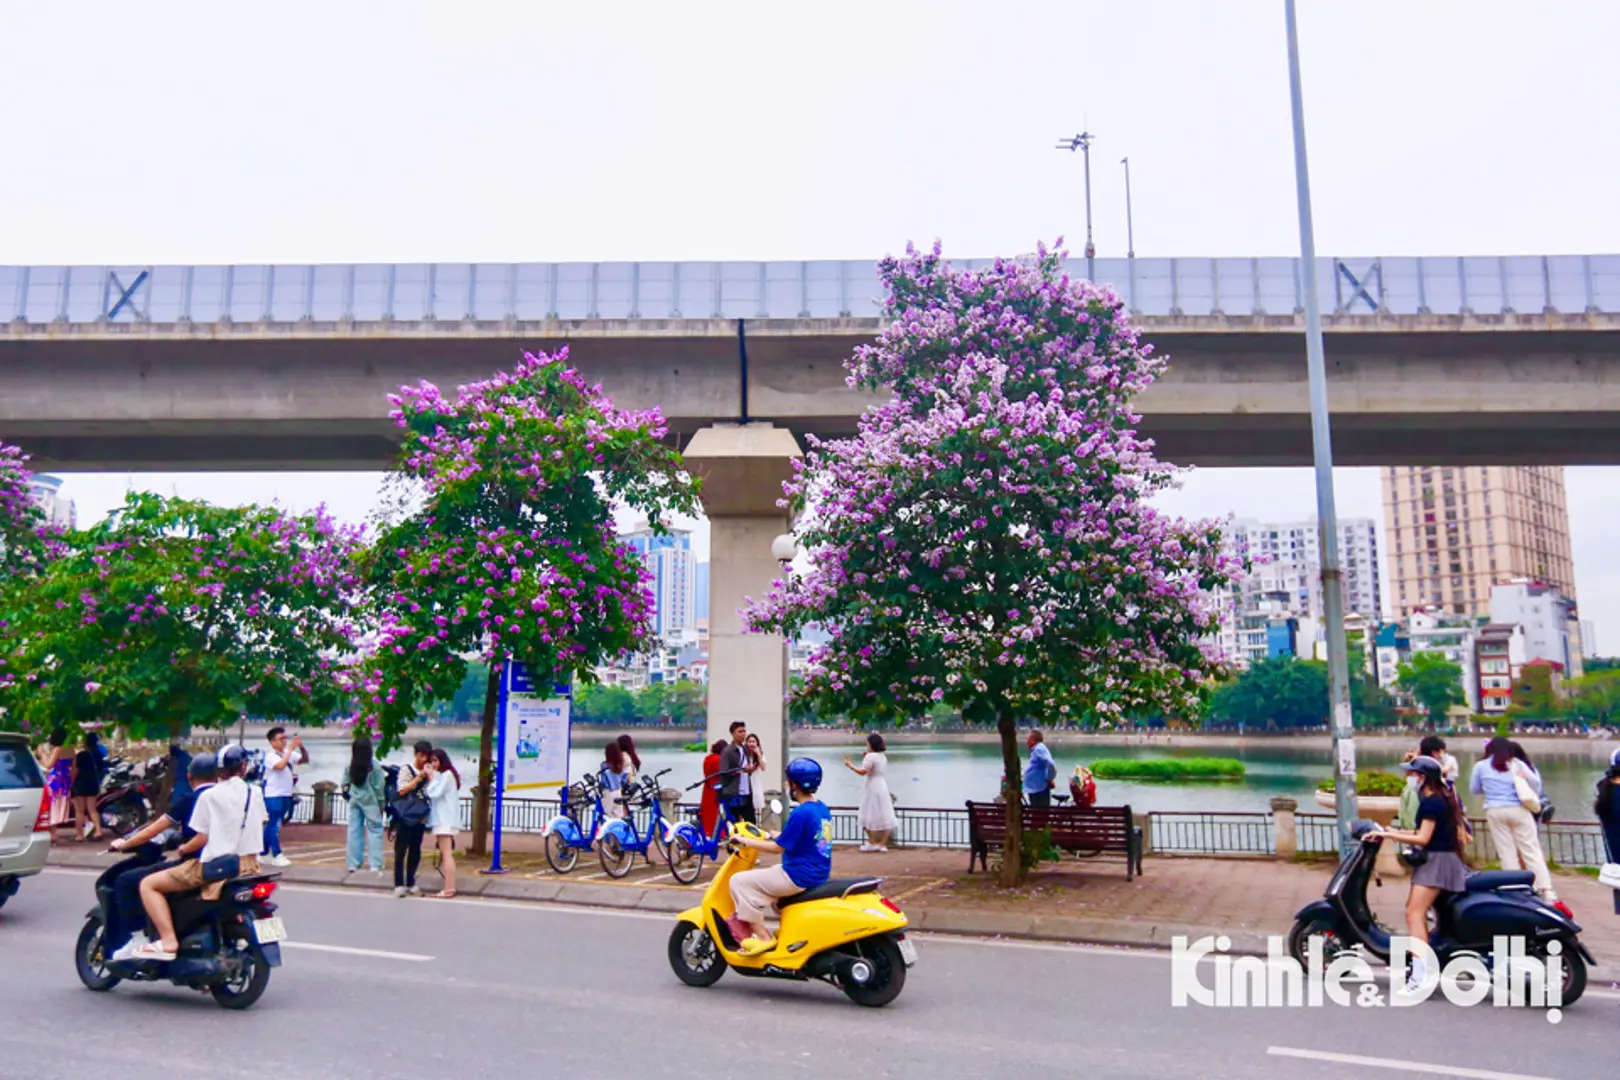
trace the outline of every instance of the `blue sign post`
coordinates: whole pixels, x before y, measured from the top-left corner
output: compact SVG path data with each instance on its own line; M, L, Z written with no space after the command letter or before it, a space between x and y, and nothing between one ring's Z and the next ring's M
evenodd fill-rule
M496 741L497 748L494 802L493 850L490 867L480 873L498 875L508 872L502 865L502 847L504 808L506 732L509 688L516 662L508 660L503 665L499 686Z
M522 791L566 786L570 746L571 685L563 684L550 685L551 697L544 696L530 672L519 661L503 661L497 712L497 754L495 775L494 838L491 866L482 873L499 874L507 872L502 865L504 797L507 788Z

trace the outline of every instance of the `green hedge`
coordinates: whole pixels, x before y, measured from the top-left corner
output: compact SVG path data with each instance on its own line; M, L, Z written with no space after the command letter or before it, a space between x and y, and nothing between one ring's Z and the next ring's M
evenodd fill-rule
M1136 759L1104 759L1094 762L1090 767L1096 779L1124 779L1170 781L1195 780L1229 780L1242 779L1245 774L1245 765L1235 758L1189 757L1184 758Z
M1398 797L1403 794L1406 782L1402 776L1385 771L1358 772L1356 779L1357 795L1376 796L1391 796ZM1318 785L1318 790L1328 792L1336 791L1336 777L1330 777Z

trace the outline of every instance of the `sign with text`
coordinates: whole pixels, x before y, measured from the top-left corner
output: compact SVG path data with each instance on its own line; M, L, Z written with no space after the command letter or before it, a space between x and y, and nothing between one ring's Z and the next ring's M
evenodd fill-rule
M542 683L538 686L521 664L511 663L502 703L503 713L501 725L502 791L512 792L561 787L567 783L570 743L571 686Z

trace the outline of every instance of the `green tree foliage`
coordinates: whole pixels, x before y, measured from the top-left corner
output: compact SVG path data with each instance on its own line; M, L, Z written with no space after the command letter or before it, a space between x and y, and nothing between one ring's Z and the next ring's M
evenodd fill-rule
M1286 658L1259 660L1235 679L1216 689L1209 707L1209 715L1217 720L1265 729L1288 729L1326 724L1330 712L1327 667L1323 662Z
M8 725L41 727L99 722L126 727L137 735L173 736L190 726L218 729L236 723L241 716L302 724L322 724L346 703L338 671L356 633L358 531L339 527L322 511L300 517L258 506L228 508L152 494L135 493L95 527L65 535L63 552L25 589L10 594L5 665L16 676L0 693Z
M1466 698L1461 682L1462 669L1439 652L1420 652L1414 654L1409 662L1401 664L1397 670L1397 686L1412 697L1423 710L1430 725L1439 726L1446 722L1447 713L1451 706L1465 704Z

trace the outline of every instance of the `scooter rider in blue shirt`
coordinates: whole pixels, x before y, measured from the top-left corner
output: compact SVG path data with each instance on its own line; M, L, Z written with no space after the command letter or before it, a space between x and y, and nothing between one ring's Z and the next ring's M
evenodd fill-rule
M783 854L780 866L753 869L736 874L729 883L737 914L727 921L743 955L757 955L774 948L777 942L763 921L774 901L826 883L831 871L832 830L829 808L815 796L823 777L822 767L811 758L797 758L788 763L784 771L790 798L796 804L782 830L768 840L758 840L733 832L732 841L763 852Z

